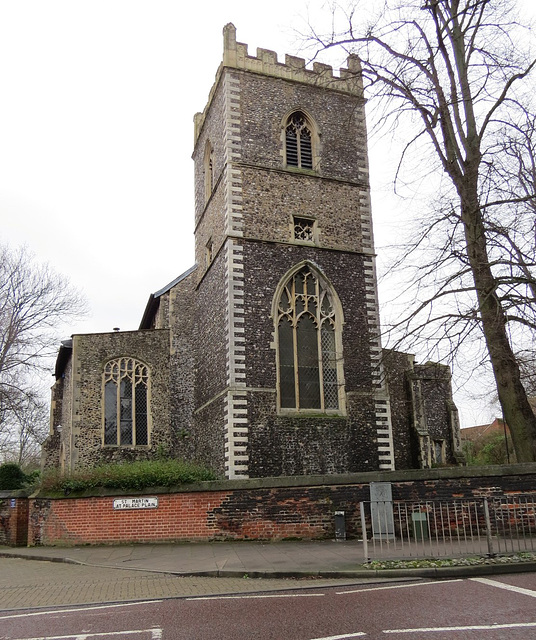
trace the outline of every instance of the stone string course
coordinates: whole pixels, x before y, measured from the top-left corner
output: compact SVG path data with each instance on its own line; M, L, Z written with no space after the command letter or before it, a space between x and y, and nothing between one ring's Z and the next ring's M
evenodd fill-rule
M351 56L346 67L335 74L330 67L318 63L307 69L304 60L289 55L280 63L274 52L260 48L253 57L245 45L236 41L236 29L230 24L224 28L224 55L204 111L195 116L194 165L196 265L151 296L138 331L73 336L70 359L63 358L53 391L52 432L44 447L46 466L69 470L109 462L126 462L162 454L200 462L228 479L350 473L432 466L432 454L444 441L445 462L459 462L459 431L451 396L449 372L415 365L411 356L400 354L384 362L381 340L369 179L365 107L359 61ZM277 318L273 318L274 299L292 270L307 264L331 288L341 317L338 362L340 405L337 411L293 410L278 408ZM103 368L108 359L131 356L145 363L150 371L150 446L136 448L103 446ZM312 134L313 168L303 168L285 165L285 129L290 115L298 110L306 114ZM307 219L314 231L307 241L295 237L294 218Z

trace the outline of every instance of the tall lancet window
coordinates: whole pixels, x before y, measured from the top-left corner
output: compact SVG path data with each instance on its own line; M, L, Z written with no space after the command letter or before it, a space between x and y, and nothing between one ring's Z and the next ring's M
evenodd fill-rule
M139 446L148 445L149 441L149 375L147 366L132 358L120 358L107 363L104 369L103 379L104 411L104 428L103 439L104 445L121 446Z
M329 287L322 283L319 277L307 264L289 278L280 291L277 307L276 327L277 335L278 359L279 406L283 410L300 410L340 411L342 407L342 379L341 314L337 312L334 294Z
M313 157L312 128L303 112L297 111L289 115L285 130L285 140L286 162L287 166L293 166L308 169L313 169Z
M204 162L204 171L205 193L205 203L207 203L211 196L214 188L214 154L213 149L211 143L207 140L205 147Z

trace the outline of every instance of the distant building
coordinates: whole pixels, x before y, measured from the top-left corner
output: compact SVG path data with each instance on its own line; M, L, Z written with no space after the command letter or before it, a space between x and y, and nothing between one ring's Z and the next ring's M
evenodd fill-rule
M334 76L331 67L317 63L307 70L303 59L289 56L280 64L274 52L262 49L249 57L246 45L237 43L233 24L224 28L224 55L204 111L195 115L195 265L150 297L138 331L75 335L60 347L52 392L52 433L44 446L44 465L69 469L113 461L127 461L163 454L201 461L228 478L341 473L454 464L462 460L457 412L451 397L450 370L437 364L416 365L412 356L396 352L382 353L370 201L364 101L359 59L350 56L347 67ZM128 247L117 257L128 278L128 259L143 259L143 250ZM158 212L144 223L155 224Z
M499 434L510 436L510 430L507 424L500 418L495 418L491 423L487 424L463 428L460 433L462 442L467 442L478 443L494 435ZM529 396L528 400L533 412L536 414L536 396Z
M462 443L467 442L478 443L494 435L499 434L504 436L505 432L509 435L510 433L509 429L502 419L496 418L490 423L461 429L461 437Z
M501 418L496 418L491 423L467 428L461 429L461 438L463 450L469 464L473 463L484 464L504 464L516 461L516 456L510 438L510 431L508 427Z

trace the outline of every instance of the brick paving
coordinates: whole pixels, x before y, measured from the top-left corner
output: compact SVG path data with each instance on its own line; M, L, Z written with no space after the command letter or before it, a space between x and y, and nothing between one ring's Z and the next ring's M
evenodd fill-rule
M0 546L0 610L8 610L154 599L288 590L335 585L382 582L387 579L349 577L329 578L316 577L320 572L338 574L358 567L355 544L327 542L303 543L249 544L133 545L71 548L43 547L17 548Z
M0 610L24 609L139 600L289 590L330 585L363 584L401 580L458 576L473 572L479 575L516 570L536 571L536 564L474 567L449 567L441 569L374 571L363 569L363 544L354 540L341 542L329 541L302 541L269 543L253 542L118 545L71 547L0 547Z
M289 579L251 579L246 577L238 578L184 577L161 573L79 565L14 558L0 558L0 610L6 610L125 601L250 592L281 590L342 583L336 580L322 580L316 581Z

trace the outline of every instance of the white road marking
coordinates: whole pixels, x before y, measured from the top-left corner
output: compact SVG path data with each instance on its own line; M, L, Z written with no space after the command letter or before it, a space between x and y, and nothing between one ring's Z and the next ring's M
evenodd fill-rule
M536 627L536 622L529 623L521 623L499 624L484 625L462 626L440 627L419 628L407 629L401 629L383 630L383 633L388 634L418 633L433 632L439 632L485 630L509 629L520 628Z
M355 632L355 633L340 635L326 637L311 639L314 640L341 640L349 638L353 638L366 636L367 634L363 632Z
M132 635L135 634L146 634L150 632L152 640L161 640L162 636L162 629L158 628L153 628L153 629L118 631L114 632L90 633L73 634L64 636L42 636L35 638L31 638L17 639L20 640L70 640L68 639L77 640L87 640L91 638Z
M102 609L123 607L149 604L162 603L162 600L152 600L150 601L140 601L125 603L121 603L110 605L102 605L82 607L63 609L49 610L30 613L15 614L4 616L0 616L0 620L34 616L53 615L61 613L76 613L82 611L88 611Z
M530 596L531 597L536 597L536 591L503 583L499 581L483 578L469 578L473 581L479 582L491 586Z
M322 593L314 593L310 594L281 594L259 595L240 595L232 596L234 595L216 596L205 596L185 598L186 601L203 600L211 600L234 599L253 599L276 598L294 598L317 597L323 597L326 595Z
M372 591L396 589L425 586L439 584L443 584L462 581L462 579L452 579L450 580L445 580L425 582L406 584L386 586L379 587L365 588L340 592L336 592L336 595L340 595L356 593Z

